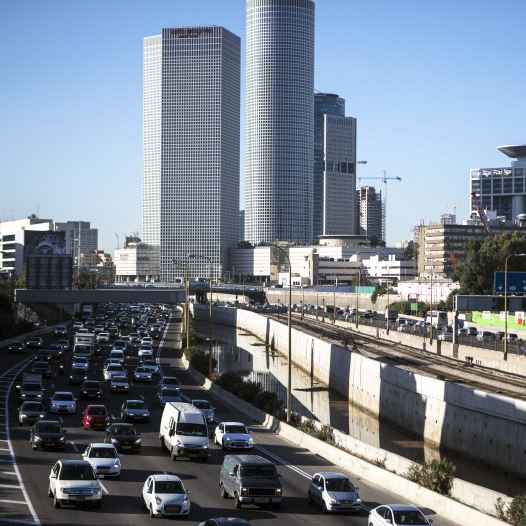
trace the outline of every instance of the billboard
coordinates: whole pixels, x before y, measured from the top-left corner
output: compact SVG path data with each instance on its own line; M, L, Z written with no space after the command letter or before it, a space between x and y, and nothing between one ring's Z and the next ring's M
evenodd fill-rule
M65 231L36 231L26 230L24 233L24 252L25 256L32 255L66 255L66 248Z
M45 231L32 231L26 230L24 234L24 258L26 285L28 289L59 289L72 288L72 257L66 254L65 232Z

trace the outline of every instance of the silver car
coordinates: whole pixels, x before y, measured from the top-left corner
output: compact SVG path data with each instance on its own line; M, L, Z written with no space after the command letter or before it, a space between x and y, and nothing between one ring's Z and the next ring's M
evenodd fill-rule
M205 416L207 422L213 422L214 418L214 408L208 400L196 399L191 401L192 405L201 411Z
M149 421L150 416L150 412L144 400L126 400L123 404L121 408L121 419L125 421L136 420Z
M133 374L134 380L137 382L152 382L153 377L152 374L151 370L145 367L139 366L134 369Z
M320 505L323 512L347 511L358 513L362 510L362 502L358 493L358 489L352 483L348 476L344 474L336 472L320 472L315 474L310 482L307 496L309 503L315 503Z
M20 409L19 407L18 417L20 425L27 424L32 425L37 421L45 418L45 413L42 402L38 401L26 401L22 403Z

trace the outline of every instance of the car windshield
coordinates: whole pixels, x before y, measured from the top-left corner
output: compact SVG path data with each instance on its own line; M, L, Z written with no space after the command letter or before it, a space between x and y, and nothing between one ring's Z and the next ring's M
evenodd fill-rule
M180 397L180 393L179 389L170 389L166 388L161 391L161 396L166 397Z
M186 423L177 423L177 434L183 436L188 436L207 437L207 429L206 425L202 424Z
M137 434L135 428L132 426L116 426L111 429L111 434L114 435L135 435Z
M108 371L120 371L122 372L123 370L121 366L116 364L110 364L107 368Z
M92 407L88 409L88 414L91 415L106 415L107 413L106 408L104 407Z
M77 374L84 375L85 368L78 366L73 366L72 369L72 374Z
M63 465L60 473L59 480L97 480L93 470L89 464L67 464Z
M127 382L127 378L123 376L115 376L112 378L112 382L114 383L118 383Z
M151 360L146 360L143 362L143 366L152 366L157 367L157 363L155 361Z
M349 479L345 478L329 478L325 480L326 489L327 491L338 492L345 492L354 491L354 487Z
M74 357L73 362L79 364L85 364L87 363L87 359L83 357Z
M73 401L74 398L72 393L55 393L53 399L59 401Z
M168 385L179 385L179 383L177 379L176 378L164 377L162 381L163 384Z
M144 402L138 401L127 402L127 408L130 409L146 409L146 405Z
M207 401L193 401L193 404L196 408L201 409L211 409L211 404Z
M399 525L412 525L416 526L419 525L423 525L427 526L429 524L421 512L416 510L394 511L393 509L395 523Z
M248 434L248 432L245 426L239 425L228 425L230 426L225 426L225 433L244 434Z
M150 372L149 369L148 369L144 367L137 367L136 370L136 372L141 373L148 373Z
M85 382L83 386L85 388L99 388L100 386L98 382L94 381L88 381L90 382Z
M90 459L91 458L116 458L117 456L115 449L113 447L109 448L110 447L106 448L98 447L96 448L92 448L89 454Z
M23 391L39 391L41 390L41 386L38 384L24 384L22 388Z
M43 407L41 403L35 402L26 402L22 405L21 410L24 411L42 411Z
M155 481L155 492L158 494L162 493L167 494L180 494L184 493L184 489L180 481Z
M277 475L275 467L272 465L250 465L246 466L242 466L239 474L243 477L252 478L275 478Z
M35 425L35 433L61 433L61 429L59 424L53 423L39 423Z

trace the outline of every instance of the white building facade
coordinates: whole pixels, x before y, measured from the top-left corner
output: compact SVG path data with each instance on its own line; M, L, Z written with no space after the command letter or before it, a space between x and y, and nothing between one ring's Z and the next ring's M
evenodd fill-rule
M116 249L114 254L115 276L116 281L123 282L153 282L159 280L160 272L160 247L148 245L144 243L133 243L122 249Z
M314 119L314 2L310 0L247 0L246 93L245 238L254 244L264 241L289 241L304 244L312 242Z
M193 276L209 276L211 264L215 275L221 274L228 263L228 247L236 245L239 240L239 114L240 92L240 39L223 27L205 27L177 28L162 29L162 35L144 38L144 156L143 179L143 242L160 247L160 275L163 282L174 282L182 277L188 254L197 255L189 263Z

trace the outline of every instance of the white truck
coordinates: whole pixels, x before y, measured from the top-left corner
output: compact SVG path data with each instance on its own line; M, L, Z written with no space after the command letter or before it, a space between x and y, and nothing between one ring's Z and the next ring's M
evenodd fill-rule
M180 402L169 402L165 405L161 420L159 436L162 449L170 452L173 461L180 457L197 458L206 463L209 456L209 436L205 415L191 404Z
M74 356L82 356L86 357L90 359L94 356L96 348L95 334L91 333L79 333L75 335L74 340L73 352Z

